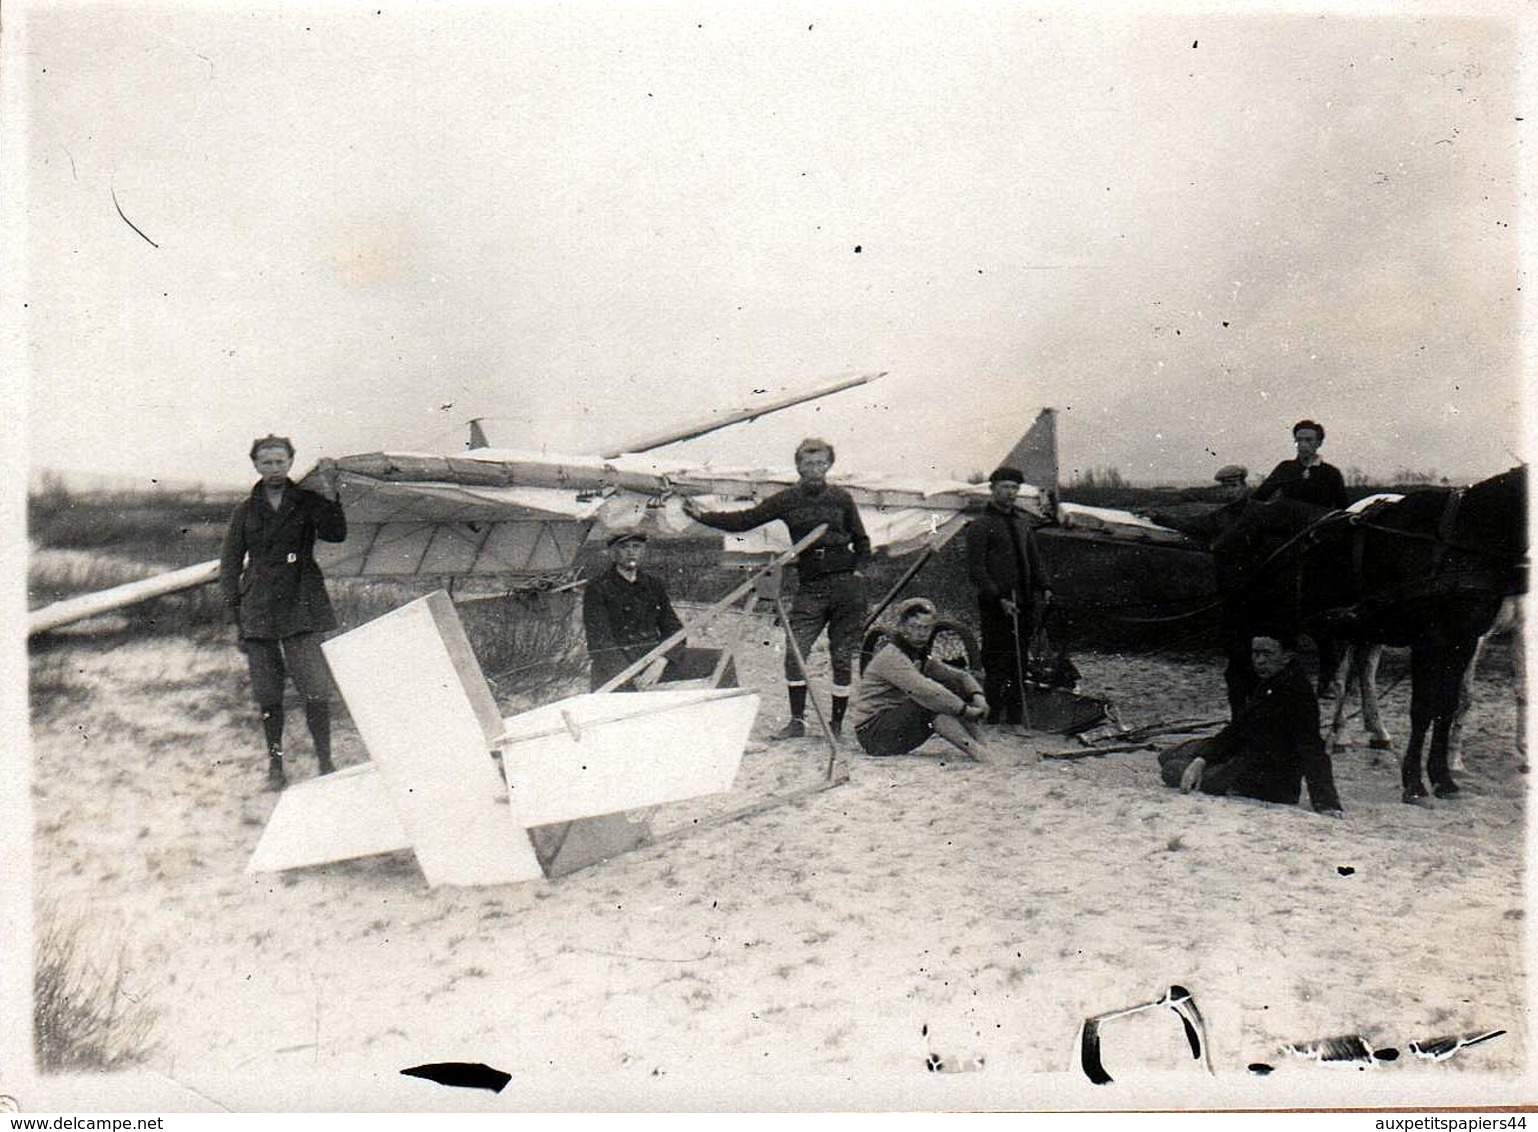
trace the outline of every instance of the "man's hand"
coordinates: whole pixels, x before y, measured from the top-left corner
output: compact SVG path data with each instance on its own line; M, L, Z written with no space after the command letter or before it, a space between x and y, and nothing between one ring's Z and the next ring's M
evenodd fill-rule
M692 497L685 497L682 501L682 508L685 514L691 519L698 520L699 516L703 511L697 500Z
M1000 602L1001 607L1006 615L1013 617L1017 615L1017 605L1011 598L1002 598Z
M633 683L638 690L645 691L649 690L659 682L667 667L667 658L659 657L633 679Z
M318 490L321 495L329 501L335 502L338 498L338 481L339 471L335 460L329 457L324 457L318 462L316 468Z
M963 708L962 713L962 718L973 719L982 718L988 712L988 705L983 695L979 693L973 695Z

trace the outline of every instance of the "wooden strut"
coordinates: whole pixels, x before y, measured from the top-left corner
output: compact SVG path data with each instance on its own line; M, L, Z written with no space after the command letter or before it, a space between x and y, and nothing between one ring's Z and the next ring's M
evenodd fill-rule
M842 773L806 787L770 797L696 824L686 825L646 839L639 847L655 845L693 835L704 829L715 828L765 812L775 807L808 797L849 782L848 773Z
M572 717L569 712L562 711L563 726L551 727L540 731L517 735L503 734L492 740L492 746L498 748L530 740L568 733L574 740L580 742L584 734L597 728L675 709L677 704L649 704L643 707L613 716L581 722ZM729 689L714 689L700 693L693 698L688 706L755 694L750 689L733 688Z
M825 778L829 780L833 777L838 754L837 743L830 726L815 695L811 692L809 671L803 654L792 630L790 618L783 601L780 591L776 589L774 602L781 621L785 629L787 643L802 679L807 689L808 698L818 721L819 727L831 751Z

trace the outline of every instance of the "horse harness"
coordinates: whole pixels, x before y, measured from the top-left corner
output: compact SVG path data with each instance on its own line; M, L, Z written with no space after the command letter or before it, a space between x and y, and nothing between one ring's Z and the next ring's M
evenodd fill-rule
M1506 572L1494 566L1446 568L1449 551L1458 551L1489 563L1491 556L1488 550L1455 539L1453 535L1467 488L1451 489L1433 534L1390 527L1369 519L1377 507L1358 513L1339 511L1320 517L1276 548L1258 565L1257 574L1278 567L1282 556L1292 550L1298 559L1343 524L1351 526L1351 589L1356 599L1352 605L1323 610L1316 615L1321 620L1338 626L1362 621L1398 605L1459 594L1507 594L1511 588ZM1430 566L1425 577L1389 590L1372 591L1364 567L1368 531L1431 544ZM1298 569L1292 579L1294 609L1303 609L1303 570Z

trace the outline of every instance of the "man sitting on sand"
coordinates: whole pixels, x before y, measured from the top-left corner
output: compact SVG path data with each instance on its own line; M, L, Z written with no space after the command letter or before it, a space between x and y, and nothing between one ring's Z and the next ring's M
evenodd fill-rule
M935 607L928 599L914 597L896 606L896 638L883 645L864 669L851 717L860 746L871 756L902 755L917 748L935 733L980 763L996 761L994 753L981 737L980 721L987 715L988 705L978 681L969 674L928 655L935 624Z
M1186 792L1198 789L1207 794L1240 796L1278 803L1298 804L1303 782L1307 782L1310 801L1317 812L1337 819L1344 816L1333 780L1331 762L1320 733L1318 700L1297 658L1294 641L1261 636L1252 640L1251 659L1260 682L1234 720L1215 736L1180 744L1159 756L1163 781Z

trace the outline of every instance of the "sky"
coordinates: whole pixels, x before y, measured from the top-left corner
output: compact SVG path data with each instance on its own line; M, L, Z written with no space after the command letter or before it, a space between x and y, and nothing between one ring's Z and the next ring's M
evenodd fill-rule
M1519 166L1525 135L1521 28L1511 17L1464 18L1407 5L1209 12L1146 5L1064 9L1015 4L373 3L8 5L4 30L15 209L8 295L21 305L9 378L24 385L29 467L228 486L250 482L249 440L270 431L294 437L301 467L326 454L461 450L472 416L503 446L575 453L853 373L888 371L875 383L668 451L721 464L783 466L802 435L831 439L842 471L987 472L1046 405L1058 408L1063 471L1112 468L1137 483L1199 483L1230 461L1262 471L1291 454L1290 424L1307 416L1327 425L1326 460L1382 479L1406 469L1470 480L1508 468L1525 452Z

